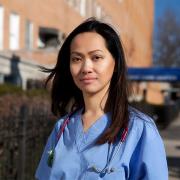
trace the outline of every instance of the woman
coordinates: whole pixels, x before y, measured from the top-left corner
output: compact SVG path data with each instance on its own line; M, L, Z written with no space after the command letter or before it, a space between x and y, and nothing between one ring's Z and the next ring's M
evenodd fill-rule
M160 136L154 123L149 117L138 111L128 106L128 92L126 74L126 66L124 52L117 33L108 24L98 21L92 17L81 24L71 32L60 49L56 66L50 70L46 69L50 74L46 82L52 81L52 111L55 115L59 115L63 116L56 124L49 138L40 162L36 172L36 178L40 180L50 179L51 180L93 180L100 179L109 180L124 179L133 180L167 180L168 178L166 158L163 144ZM71 113L67 113L69 108Z

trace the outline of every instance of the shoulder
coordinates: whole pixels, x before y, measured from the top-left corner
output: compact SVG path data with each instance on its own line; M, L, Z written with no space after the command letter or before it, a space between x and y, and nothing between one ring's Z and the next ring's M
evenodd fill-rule
M54 130L56 133L60 131L59 130L63 124L64 124L67 119L69 119L71 122L72 124L75 120L75 118L82 110L81 109L79 110L79 109L72 112L68 113L57 120L57 121L54 127Z
M68 118L70 114L67 114L59 118L56 122L54 126L54 129L52 129L56 132L54 133L58 133L59 130L64 121Z
M154 122L152 118L145 114L133 108L132 107L130 111L129 130L129 135L126 148L127 150L127 157L131 152L131 158L130 162L131 172L129 180L130 179L141 179L143 176L143 179L167 179L168 175L167 174L167 166L165 150L164 145L162 139ZM160 171L165 173L159 173Z
M151 117L136 109L132 107L130 107L129 110L129 131L130 131L140 138L141 136L146 135L146 137L152 139L157 136L159 136L158 130L154 121Z
M140 151L146 154L147 153L152 152L157 153L157 149L160 153L161 151L164 155L164 146L163 141L159 133L155 123L152 118L145 114L137 110L137 109L132 108L130 109L129 122L129 132L127 137L127 141L126 143L129 150L130 148L132 152L138 152ZM138 154L136 153L135 153L136 155Z

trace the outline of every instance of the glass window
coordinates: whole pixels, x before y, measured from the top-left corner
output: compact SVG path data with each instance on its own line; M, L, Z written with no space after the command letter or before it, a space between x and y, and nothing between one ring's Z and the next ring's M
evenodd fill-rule
M3 36L4 22L4 9L1 5L0 7L0 50L4 49L3 48Z
M80 12L81 16L85 16L86 14L86 0L80 0Z
M26 49L32 49L33 47L33 26L32 22L31 22L28 20L27 19L25 26L26 26L25 29L26 33L25 31L25 45Z
M102 11L100 6L98 4L96 7L96 17L100 19L101 17L101 15Z
M19 31L20 19L19 15L15 13L11 13L10 15L9 28L10 26L9 41L9 47L11 50L15 50L19 49Z

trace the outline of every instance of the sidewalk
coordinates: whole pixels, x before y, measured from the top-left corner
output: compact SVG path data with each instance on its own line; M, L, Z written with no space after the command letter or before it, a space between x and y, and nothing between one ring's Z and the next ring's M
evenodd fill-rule
M165 145L167 156L168 165L169 171L169 180L180 180L180 112L179 115L177 119L172 122L168 128L164 130L161 130L160 133L163 139Z

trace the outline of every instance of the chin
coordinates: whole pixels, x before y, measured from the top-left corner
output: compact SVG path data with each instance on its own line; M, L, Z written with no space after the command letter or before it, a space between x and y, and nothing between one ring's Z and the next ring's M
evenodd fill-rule
M82 89L82 92L85 94L93 95L99 92L98 90L90 89Z

